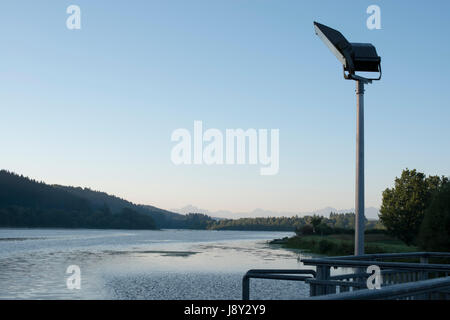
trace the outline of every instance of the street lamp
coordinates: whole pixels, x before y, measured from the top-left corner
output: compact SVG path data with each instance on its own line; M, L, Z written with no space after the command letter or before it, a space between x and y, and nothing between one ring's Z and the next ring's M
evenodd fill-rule
M381 58L377 53L375 48L372 44L362 43L351 43L338 31L322 24L314 22L315 32L343 65L344 78L348 80L356 80L357 109L356 146L356 178L355 211L355 255L360 255L364 254L364 84L368 84L375 80L381 80ZM378 76L374 78L367 78L356 74L356 72L377 72Z

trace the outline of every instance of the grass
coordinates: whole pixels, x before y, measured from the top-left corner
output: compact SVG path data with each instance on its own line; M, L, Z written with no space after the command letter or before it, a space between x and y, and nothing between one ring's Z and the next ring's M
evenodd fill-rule
M294 236L283 241L282 246L286 248L299 249L313 253L322 254L330 256L343 255L353 255L354 251L354 236L349 234L335 234L337 235L319 236L321 235L299 236ZM365 253L369 254L378 253L388 253L411 252L418 251L418 248L413 246L408 246L401 241L385 234L365 234Z

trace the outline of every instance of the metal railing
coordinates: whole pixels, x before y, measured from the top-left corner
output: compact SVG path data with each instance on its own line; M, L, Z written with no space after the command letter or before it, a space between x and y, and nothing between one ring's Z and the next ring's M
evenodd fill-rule
M433 278L445 277L450 275L450 264L428 264L429 258L450 258L450 253L415 252L415 253L375 254L356 256L350 256L310 259L303 259L302 262L306 265L316 266L317 276L313 279L304 280L310 285L310 297L360 290L367 287L366 280L371 275L364 271L368 266L375 265L381 269L381 274L383 278L383 282L382 286L387 286L404 283L415 282ZM345 275L331 276L330 273L331 268L351 268L357 271ZM381 261L388 259L418 259L421 263L409 262L393 262Z
M367 260L374 261L372 260L397 259L406 259L415 258L420 259L420 262L427 263L429 258L450 258L450 252L405 252L403 253L385 253L371 254L367 254L356 256L352 255L346 256L341 256L327 257L327 259L346 260ZM308 258L304 260L309 260Z
M337 294L344 299L355 294L357 299L364 299L365 294L375 298L382 293L386 299L401 297L404 292L408 298L409 292L414 292L409 297L413 299L426 299L439 297L448 299L450 290L447 286L450 273L450 264L429 263L430 259L436 260L442 258L450 259L450 253L436 252L413 252L411 253L369 254L357 256L346 256L306 259L301 260L304 265L315 266L315 270L303 270L299 269L291 270L249 270L243 278L242 294L244 300L248 300L250 296L250 278L257 278L281 280L303 281L310 285L310 297L325 298L332 298L331 296ZM383 281L381 290L370 290L364 293L367 287L367 280L370 275L366 272L366 268L374 264L380 268ZM348 268L352 270L349 274L331 275L331 268ZM402 259L415 260L419 262L394 262L385 260L404 260ZM435 286L446 289L440 291ZM388 287L393 289L385 291Z
M316 276L316 272L313 270L289 269L251 269L244 275L242 283L242 300L250 300L250 278L268 279L281 280L300 281L304 281L311 278Z
M314 297L310 300L360 300L383 299L404 299L411 300L450 299L450 277L445 277L443 278L439 278L399 284L383 287L381 289L375 290L365 289L351 292L347 292Z

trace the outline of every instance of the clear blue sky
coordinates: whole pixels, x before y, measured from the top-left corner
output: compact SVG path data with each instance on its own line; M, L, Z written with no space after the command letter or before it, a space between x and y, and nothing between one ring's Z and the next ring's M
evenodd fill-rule
M450 167L450 86L449 1L195 1L61 1L18 1L1 2L0 9L0 167L51 183L88 187L117 195L135 202L170 208L191 204L211 210L247 211L258 207L270 210L302 212L325 207L350 208L354 206L355 150L355 101L353 81L344 81L339 63L314 33L312 22L316 20L341 30L351 42L373 42L382 58L383 80L367 87L365 108L366 120L366 206L380 206L382 192L404 168L415 168L428 174L448 175ZM202 120L206 128L280 128L280 171L276 176L259 176L259 166L175 166L170 159L172 131L178 128L192 129L194 120ZM368 30L366 7L375 3L381 7L381 30ZM71 3L81 7L81 30L68 30L66 9Z

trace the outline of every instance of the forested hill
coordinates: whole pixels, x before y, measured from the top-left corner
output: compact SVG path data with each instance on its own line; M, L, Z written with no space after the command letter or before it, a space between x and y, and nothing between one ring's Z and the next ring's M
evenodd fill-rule
M101 209L106 205L114 214L119 213L124 208L129 208L139 213L151 216L159 228L185 228L186 216L165 210L152 206L135 204L124 199L105 193L106 192L95 191L88 188L72 187L58 185L54 185L54 187L65 191L75 196L88 200L94 208Z
M49 185L1 169L0 174L0 227L49 227L82 228L154 229L159 228L183 227L188 217L150 206L140 206L114 196L84 188L67 187L58 185Z

